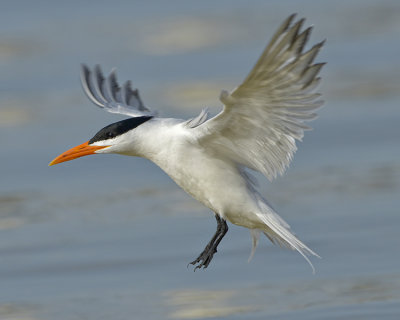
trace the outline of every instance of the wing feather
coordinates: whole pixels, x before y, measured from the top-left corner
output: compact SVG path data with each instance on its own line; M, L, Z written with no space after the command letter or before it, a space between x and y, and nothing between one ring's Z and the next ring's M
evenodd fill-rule
M96 105L111 113L117 113L127 115L134 117L154 115L157 113L151 112L143 103L140 97L137 89L133 90L130 81L125 82L120 88L117 80L115 68L112 70L109 76L105 78L100 66L96 65L93 71L82 63L81 72L81 81L83 89L88 98Z
M283 174L290 162L296 149L296 140L302 140L305 130L311 129L305 122L316 118L315 110L323 104L319 94L315 90L320 81L318 75L324 63L313 63L324 42L318 43L307 51L303 51L312 30L312 26L301 31L305 20L301 19L295 22L295 15L291 15L282 24L272 38L253 68L240 86L230 93L222 91L220 98L224 105L223 110L216 116L193 128L197 134L199 144L210 151L223 157L227 157L238 164L260 172L272 181L278 174Z

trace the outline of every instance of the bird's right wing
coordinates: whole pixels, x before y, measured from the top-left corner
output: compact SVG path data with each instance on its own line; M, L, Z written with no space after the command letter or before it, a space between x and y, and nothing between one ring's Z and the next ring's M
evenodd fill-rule
M83 89L88 98L97 106L109 112L127 115L134 117L149 116L153 116L157 114L149 110L143 103L140 97L137 89L132 90L130 81L125 82L121 88L117 81L115 69L113 69L109 76L105 78L99 65L96 65L93 70L89 69L86 65L82 64L81 69L81 81Z
M305 19L293 23L295 15L291 15L280 27L275 34L254 67L241 85L230 93L222 91L220 99L224 104L223 110L216 116L192 128L198 144L217 157L224 157L238 164L263 173L270 180L283 173L289 164L296 149L296 140L301 140L305 130L310 129L304 122L316 118L315 110L323 104L319 98L320 94L314 91L320 80L318 74L324 63L313 63L314 59L322 46L323 42L317 44L307 51L303 51L311 30L311 26L304 31L300 30Z

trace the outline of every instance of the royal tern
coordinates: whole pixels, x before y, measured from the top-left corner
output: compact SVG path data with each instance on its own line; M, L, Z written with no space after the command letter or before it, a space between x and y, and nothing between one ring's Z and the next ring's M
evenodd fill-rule
M324 63L313 63L324 42L318 43L306 52L304 48L313 27L301 31L304 19L296 21L294 13L286 19L278 29L253 68L243 82L231 92L223 90L220 95L220 100L223 104L223 111L210 119L207 110L203 110L197 117L187 120L159 117L143 104L137 89L132 90L130 81L119 87L114 69L106 79L98 65L92 70L82 64L81 79L84 91L91 101L108 112L129 115L128 119L116 122L100 130L90 140L67 151L54 159L49 166L91 154L107 154L112 153L147 158L164 170L183 190L212 210L217 221L217 231L200 255L191 263L197 268L207 268L217 250L218 245L229 229L226 221L249 229L252 237L252 248L249 260L253 256L261 233L265 234L272 242L299 252L315 270L308 256L318 256L292 233L289 226L275 211L257 189L256 180L249 174L248 169L260 172L271 181L286 170L296 150L296 140L301 140L306 130L311 128L304 123L316 117L315 111L323 102L316 90L320 80L318 74Z

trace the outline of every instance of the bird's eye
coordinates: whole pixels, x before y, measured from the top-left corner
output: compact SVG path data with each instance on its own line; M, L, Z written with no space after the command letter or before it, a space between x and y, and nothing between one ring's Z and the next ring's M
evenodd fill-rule
M114 134L112 132L108 132L107 134L107 138L114 138Z

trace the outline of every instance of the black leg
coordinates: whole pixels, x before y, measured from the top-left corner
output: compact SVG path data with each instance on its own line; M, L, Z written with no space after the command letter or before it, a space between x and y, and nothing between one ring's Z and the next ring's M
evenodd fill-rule
M189 264L196 265L194 271L201 268L206 269L210 263L212 259L214 254L217 252L217 248L222 239L228 231L228 225L224 219L220 218L218 214L214 214L217 221L217 228L216 232L203 251L194 261Z

